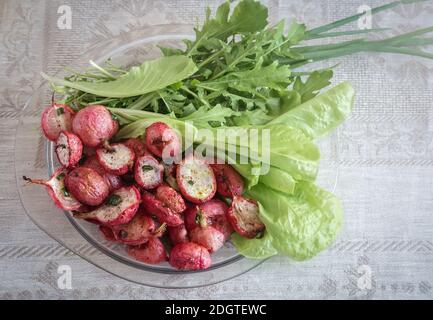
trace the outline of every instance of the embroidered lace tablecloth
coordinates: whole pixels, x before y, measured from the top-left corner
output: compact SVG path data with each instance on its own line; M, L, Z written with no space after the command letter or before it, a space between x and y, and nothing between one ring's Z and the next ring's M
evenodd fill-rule
M282 257L276 257L244 275L216 285L195 289L173 290L156 289L126 282L99 269L72 254L36 227L25 214L17 193L13 168L14 132L20 109L40 82L39 71L54 72L94 45L111 37L150 25L176 23L193 24L197 15L202 17L206 4L215 9L218 1L184 0L58 1L2 0L0 4L0 176L2 184L0 190L0 298L8 299L55 298L99 298L172 299L182 298L213 299L221 298L234 299L329 298L350 299L433 298L433 63L425 59L389 55L367 54L340 59L334 83L350 80L357 89L356 105L351 117L340 130L338 146L339 181L335 192L344 200L345 223L341 234L333 246L311 261L293 263ZM384 1L321 1L317 0L299 1L267 0L271 21L294 17L313 26L355 13L361 5L379 6ZM373 18L373 27L391 26L399 32L430 25L433 17L433 3L426 2L395 9ZM62 290L57 284L59 264L72 267L72 290ZM63 5L71 6L72 26L71 30L58 28L59 8Z

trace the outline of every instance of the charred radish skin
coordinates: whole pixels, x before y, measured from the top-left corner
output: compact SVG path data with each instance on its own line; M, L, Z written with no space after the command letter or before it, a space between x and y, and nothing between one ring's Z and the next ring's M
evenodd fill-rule
M82 167L87 167L95 170L96 171L102 176L109 186L110 192L114 191L124 186L124 185L121 178L120 177L107 172L101 165L98 160L96 156L97 155L94 155L87 158L86 159L82 165Z
M133 219L139 207L140 201L140 194L138 189L132 185L128 187L123 187L115 191L106 199L105 203L94 210L86 213L80 213L74 214L74 218L96 221L101 224L108 226L114 226L128 223Z
M177 167L176 179L181 193L186 199L194 203L203 203L213 198L216 192L216 182L214 173L210 166L201 160L192 157L186 159L180 164Z
M251 199L247 199L240 196L235 196L231 205L228 211L227 217L235 231L242 236L248 238L252 238L256 237L259 233L265 229L265 225L261 221L259 218L259 207L256 201Z
M66 105L57 104L53 104L50 106L46 107L42 114L41 121L41 127L44 134L47 139L52 141L56 141L59 136L60 132L65 131L72 132L72 124L74 116L74 111L70 107Z
M192 230L189 235L192 242L196 243L204 247L211 253L216 251L222 247L225 241L225 238L223 234L215 228L211 226L207 226L205 227L199 227Z
M188 232L187 231L184 224L174 227L168 227L168 234L171 241L173 245L175 245L181 243L189 242Z
M135 164L134 169L134 177L137 184L141 187L147 190L153 189L159 186L163 181L163 176L164 168L153 156L149 155L145 155L138 158Z
M117 241L117 240L114 233L113 229L107 226L103 225L99 225L99 229L103 236L107 241Z
M128 246L127 251L128 254L133 257L137 260L145 263L152 264L158 264L167 261L167 254L164 246L160 240L155 237L151 237L147 242L141 245L137 246Z
M137 138L131 138L122 142L128 147L132 149L137 158L140 157L144 155L150 155L150 153L147 149L144 143L141 139Z
M170 253L169 262L171 266L177 269L184 270L203 270L209 268L211 264L211 258L209 253L207 249L202 246L192 242L178 244L173 247Z
M96 156L99 162L104 169L108 172L112 174L120 176L127 173L132 167L134 163L135 157L133 150L122 143L117 143L110 145L106 145L97 149L96 150Z
M75 167L79 162L82 156L83 146L81 140L76 135L66 131L62 131L56 141L56 145L55 150L57 157L60 163L63 167L68 168Z
M75 116L72 122L72 131L79 136L83 144L88 147L96 147L111 139L117 132L119 127L118 122L114 120L110 112L102 105L93 105L81 109Z
M164 184L161 184L156 190L155 197L169 208L175 213L179 214L186 210L186 205L184 200L180 194L175 190L169 186Z
M181 151L181 141L175 131L163 122L155 122L146 129L145 136L146 146L149 151L156 156L163 159L173 158L177 156Z
M157 199L156 199L154 195L148 192L144 191L142 195L142 204L144 209L145 209L147 214L156 216L156 217L160 223L166 223L168 227L177 226L183 224L183 219L179 214L175 213L166 205Z
M79 201L84 204L91 206L95 206L99 205L104 202L107 197L109 193L109 186L101 175L100 175L94 170L89 168L83 167L77 167L70 172L67 176L65 180L65 185L69 192Z
M139 211L130 222L124 225L114 226L112 228L115 239L121 243L131 245L139 245L147 242L150 237L154 234L156 228L155 223L152 218Z
M217 186L217 191L220 195L224 197L231 198L235 196L243 195L242 194L244 190L244 183L242 178L233 167L227 164L210 164L213 170L216 178Z
M57 207L63 210L70 211L81 211L85 209L85 206L72 196L65 186L65 179L67 175L67 171L62 168L56 170L49 180L33 179L28 178L23 175L23 179L28 182L34 184L44 185L46 188L49 195L52 199Z

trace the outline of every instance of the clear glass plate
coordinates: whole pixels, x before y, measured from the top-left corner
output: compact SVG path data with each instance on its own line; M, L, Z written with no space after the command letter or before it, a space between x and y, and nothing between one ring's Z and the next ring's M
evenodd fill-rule
M123 245L108 242L103 238L96 225L80 220L75 220L69 212L63 212L52 203L44 188L25 185L22 175L38 178L49 177L58 165L53 150L53 144L43 137L40 127L40 116L44 107L50 104L51 90L45 81L33 95L25 106L16 132L15 155L15 165L17 184L22 204L27 214L37 226L58 242L82 258L108 272L130 281L150 286L165 288L187 288L214 284L240 275L261 264L265 260L252 260L241 257L229 242L222 249L212 255L212 267L203 271L193 272L173 270L168 264L150 265L136 261L127 255ZM76 69L87 66L90 59L100 63L110 57L115 64L127 65L138 64L147 59L151 59L160 55L157 45L182 47L181 39L192 38L192 25L162 25L133 31L99 44L84 54L72 67ZM337 135L335 134L320 143L323 157L319 180L319 184L331 190L335 188L339 171L336 165ZM56 76L63 76L61 71Z

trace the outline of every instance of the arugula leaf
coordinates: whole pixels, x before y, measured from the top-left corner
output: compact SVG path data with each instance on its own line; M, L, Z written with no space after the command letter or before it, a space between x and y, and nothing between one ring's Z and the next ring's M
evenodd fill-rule
M308 78L305 83L302 82L301 77L297 77L294 83L293 88L295 90L301 95L301 101L304 102L309 100L315 97L321 89L331 84L330 80L333 75L333 70L325 70L323 71L316 71L312 73Z
M79 81L73 82L48 76L49 75L42 74L44 78L53 83L100 96L121 98L141 95L164 88L170 85L180 81L192 75L197 69L192 60L184 56L170 56L148 61L137 67L133 67L125 74L114 80L105 82L95 82Z

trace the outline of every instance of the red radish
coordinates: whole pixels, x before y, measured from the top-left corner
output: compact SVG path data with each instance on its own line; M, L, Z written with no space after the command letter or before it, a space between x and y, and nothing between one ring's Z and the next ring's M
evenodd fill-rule
M62 131L59 135L58 139L56 141L56 145L55 150L59 161L62 166L68 168L76 166L80 160L82 155L83 146L81 140L76 135L66 131Z
M107 172L105 170L98 161L96 156L91 156L87 158L86 159L83 164L82 167L87 167L95 170L96 171L102 176L109 186L111 192L120 188L124 186L121 178L120 177Z
M107 199L104 204L90 212L74 214L74 218L97 221L103 225L112 226L125 224L132 220L138 210L140 201L140 194L138 189L132 185L128 187L123 187L113 192Z
M179 214L186 210L186 207L185 202L181 195L175 190L169 186L164 184L159 186L156 190L155 197L170 208L174 213L178 213Z
M117 240L114 233L113 229L107 226L101 225L99 225L99 229L104 237L107 241L117 241Z
M188 200L194 203L202 203L212 199L216 192L216 182L214 173L210 166L203 161L192 157L184 160L182 163L177 166L177 174L176 176L178 185L183 196Z
M155 230L155 223L152 218L139 211L130 222L124 225L113 226L112 228L115 239L122 243L130 245L139 245L145 243L153 234Z
M184 224L174 227L168 227L168 234L171 241L174 245L181 243L189 242L189 239L187 231Z
M186 270L201 270L209 268L211 265L211 258L209 253L207 249L202 246L192 242L178 244L173 247L170 253L169 261L170 265L177 269Z
M61 168L56 170L49 180L33 179L28 178L23 175L23 179L31 183L36 184L45 185L48 193L58 208L69 211L79 211L84 209L84 206L75 198L71 195L65 186L65 179L67 175L67 171L65 169Z
M231 205L228 211L228 219L236 232L242 236L248 238L254 238L257 234L265 229L265 225L260 221L259 216L259 207L256 201L251 199L246 199L240 196L235 196Z
M216 251L222 247L225 241L225 238L223 234L215 228L211 226L207 226L205 227L199 227L192 230L189 235L192 242L202 245L204 247L211 253Z
M93 105L81 109L75 116L72 122L72 129L74 133L78 135L85 146L90 147L94 147L98 146L112 138L117 132L119 127L118 122L114 120L110 112L103 105Z
M122 143L116 143L111 145L102 147L96 150L96 156L99 162L106 171L112 174L117 175L122 175L128 172L134 163L135 157L133 150Z
M176 157L181 151L181 141L175 131L163 122L155 122L146 129L145 136L146 146L150 152L159 157L164 159Z
M148 214L156 216L156 217L160 223L165 223L169 226L177 226L183 224L183 219L179 214L175 213L166 205L157 199L156 199L154 195L150 193L145 191L142 196L142 204L144 208Z
M96 206L101 204L107 197L109 193L109 186L101 175L98 174L95 170L85 167L77 167L70 172L65 179L65 183L66 187L71 194L78 200L84 204L91 206Z
M135 138L131 138L123 142L124 144L133 150L137 158L142 156L145 155L150 155L150 154L146 147L144 143L141 139Z
M242 178L236 170L231 166L227 164L210 164L213 170L216 178L217 186L217 191L220 195L224 197L228 197L232 198L234 196L242 195L244 188L244 182Z
M184 217L186 229L190 232L198 227L205 227L210 225L219 231L224 235L224 242L228 240L233 232L233 228L228 220L227 215L228 206L223 202L217 199L212 199L206 203L188 208L184 213Z
M163 179L163 167L153 156L149 155L145 155L138 158L135 164L134 171L134 176L136 183L140 186L145 189L154 189L162 183Z
M155 237L151 237L147 242L141 245L137 246L127 246L127 253L134 258L139 261L150 264L157 264L162 262L167 261L167 256L164 245L162 243L159 239Z
M179 191L179 188L176 179L176 168L177 168L175 164L167 164L163 162L162 163L162 164L164 168L164 179L167 184L171 187L177 191Z
M57 104L53 104L50 106L46 107L42 114L41 121L41 125L43 132L47 139L52 141L56 141L61 131L72 131L72 124L74 116L74 111L70 107L66 105Z

